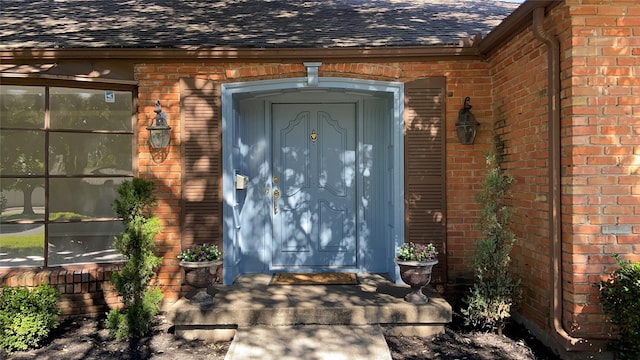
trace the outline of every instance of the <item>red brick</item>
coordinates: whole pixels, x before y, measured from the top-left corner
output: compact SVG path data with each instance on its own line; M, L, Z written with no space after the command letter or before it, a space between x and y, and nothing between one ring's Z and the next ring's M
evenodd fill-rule
M596 15L597 7L592 5L587 6L583 5L581 6L571 6L569 9L570 14L573 15Z
M624 17L619 17L617 20L617 25L620 26L630 27L634 27L640 26L640 17L630 16L622 16Z
M606 27L615 26L617 23L617 19L616 17L606 16L600 16L596 17L586 17L584 21L585 26L602 27Z

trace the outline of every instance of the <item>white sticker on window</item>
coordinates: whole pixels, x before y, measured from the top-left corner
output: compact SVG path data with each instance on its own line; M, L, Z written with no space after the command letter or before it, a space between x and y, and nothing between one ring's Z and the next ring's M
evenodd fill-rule
M113 91L105 91L105 102L110 103L114 103L115 101L115 92Z

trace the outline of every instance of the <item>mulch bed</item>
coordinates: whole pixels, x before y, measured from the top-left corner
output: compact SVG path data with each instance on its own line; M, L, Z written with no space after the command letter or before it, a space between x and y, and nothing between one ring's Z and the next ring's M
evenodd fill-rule
M162 360L205 360L223 360L228 350L230 342L210 344L200 341L189 341L174 336L173 329L163 316L158 316L154 324L152 336L131 342L118 342L109 338L109 333L100 319L86 318L66 319L52 334L49 340L39 349L8 354L0 350L0 359L23 360L31 359L60 360L106 359L127 360L147 359ZM504 336L499 336L491 333L477 332L464 327L459 316L454 316L454 322L447 326L445 334L427 338L394 336L387 336L386 340L390 349L393 360L461 359L470 360L556 360L560 359L522 327L511 324L504 330Z

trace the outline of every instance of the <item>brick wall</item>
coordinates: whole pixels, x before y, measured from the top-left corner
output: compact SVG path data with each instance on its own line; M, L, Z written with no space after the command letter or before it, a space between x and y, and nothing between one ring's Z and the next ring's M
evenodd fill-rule
M110 281L111 273L119 269L117 265L87 265L83 266L71 266L42 270L13 269L15 270L3 269L0 273L0 284L8 286L21 286L32 287L42 284L49 284L60 292L61 297L59 305L63 315L95 314L104 313L112 308L120 306L121 302Z
M191 288L183 284L183 275L177 256L182 247L191 243L189 232L181 233L181 219L182 167L181 140L185 135L180 119L180 78L195 77L221 82L249 81L306 76L304 64L214 63L181 63L155 64L138 64L135 68L136 77L139 81L137 130L138 148L138 163L134 165L140 177L151 180L155 183L158 203L153 213L161 219L162 231L157 237L157 249L163 260L159 272L159 284L164 294L164 307L170 305ZM446 76L446 117L445 121L447 162L447 247L446 251L449 279L470 278L469 260L473 252L474 240L478 235L474 225L480 209L473 199L484 172L484 154L491 144L493 108L491 96L491 84L487 62L467 60L463 61L449 61L390 63L327 63L320 67L320 76L329 76L404 82L423 77ZM1 273L0 281L9 285L30 284L21 279L37 278L63 289L62 305L65 314L100 313L118 304L118 298L110 291L109 278L104 272L112 267L86 266L44 269L15 269ZM147 127L155 115L153 111L158 98L173 130L170 150L162 152L150 151L147 145ZM455 130L458 112L467 96L471 97L472 111L481 125L475 146L463 146L458 143Z
M500 140L504 142L504 168L517 180L512 187L514 196L510 204L513 208L512 227L518 239L512 254L514 269L517 275L523 278L523 299L520 311L528 318L542 328L549 324L548 307L550 303L549 292L551 286L549 233L548 228L548 180L547 161L549 154L548 146L547 95L547 56L545 46L535 39L529 26L525 31L517 35L508 45L503 47L489 59L493 78L493 93L495 114L493 126Z
M448 269L450 280L459 277L470 277L468 265L474 242L469 240L477 236L474 226L479 210L473 199L484 170L483 154L489 148L493 110L491 98L491 83L486 62L478 61L437 61L429 63L326 63L319 68L320 76L346 77L387 81L407 81L417 78L433 76L446 76L446 116L447 186L448 209L447 230L448 234L447 245ZM174 63L170 64L139 64L136 68L136 76L139 81L139 164L140 176L154 180L157 184L159 205L155 213L162 220L163 230L158 242L160 250L164 258L160 274L160 282L167 301L171 302L189 289L182 282L182 274L176 257L181 248L179 201L181 191L180 164L180 147L181 129L179 119L180 108L179 83L180 77L196 77L221 83L307 76L304 64L218 63ZM148 117L153 115L154 101L160 99L172 127L172 142L167 159L159 163L154 162L146 145ZM463 146L458 143L455 132L457 114L466 96L471 97L472 111L482 125L475 146ZM185 238L181 243L188 244L190 240Z
M597 289L592 286L615 268L612 253L622 253L627 260L640 261L640 230L638 220L640 213L640 183L638 179L640 163L640 91L638 79L640 72L640 8L632 1L607 1L575 0L556 7L545 17L544 30L556 35L560 43L561 65L561 155L563 279L563 326L573 337L602 338L610 329L601 313ZM498 132L506 142L506 168L516 179L512 204L515 210L513 225L519 239L513 253L514 269L523 276L524 296L521 313L545 331L550 332L550 243L547 222L549 217L547 168L548 146L547 109L547 51L545 46L533 37L532 30L529 26L489 59L494 88L495 119Z
M565 311L566 326L579 335L597 334L608 331L599 305L597 290L591 285L603 278L615 268L611 253L621 253L625 259L640 261L640 146L640 7L634 0L615 0L605 1L567 0L570 23L571 48L564 53L564 66L562 111L563 127L562 140L564 145L563 158L563 229L567 236L567 251Z
M179 77L175 74L180 70L173 65L156 64L139 67L136 72L145 72L139 88L138 99L138 176L154 182L157 204L152 213L161 220L161 231L156 238L156 248L159 256L163 258L158 276L161 289L164 294L164 302L171 303L177 300L181 285L180 270L177 257L181 249L180 244L180 200L182 184L181 151L180 143L181 133L181 125L179 121ZM171 127L171 141L168 150L157 152L150 149L147 142L148 134L146 128L151 122L155 115L154 110L156 100L160 100L163 112L167 115L168 123Z

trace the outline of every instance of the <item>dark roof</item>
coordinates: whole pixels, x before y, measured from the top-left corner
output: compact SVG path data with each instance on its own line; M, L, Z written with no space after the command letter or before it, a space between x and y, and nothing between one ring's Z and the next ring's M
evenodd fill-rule
M307 48L459 45L461 40L480 34L484 36L518 7L518 3L483 0L197 0L1 0L0 21L0 48L8 49L77 48L198 48L224 47L247 48Z

